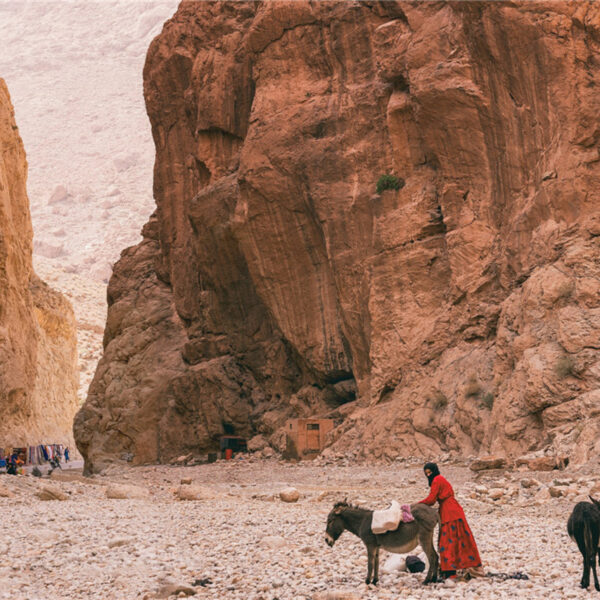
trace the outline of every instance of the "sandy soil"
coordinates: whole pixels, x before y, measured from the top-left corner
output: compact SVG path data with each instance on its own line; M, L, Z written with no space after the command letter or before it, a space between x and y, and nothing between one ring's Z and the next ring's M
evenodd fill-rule
M358 465L345 463L292 465L273 460L244 459L190 467L116 467L90 480L75 474L61 474L63 480L50 482L29 477L0 476L0 493L13 495L2 500L5 518L0 523L3 550L0 560L0 598L48 600L67 598L130 599L164 597L181 585L200 598L272 600L322 598L325 591L340 599L435 598L588 598L589 593L579 589L581 559L576 547L566 534L566 520L577 498L594 485L594 478L582 473L511 473L476 476L463 466L445 465L442 470L453 483L476 537L487 571L501 572L525 571L530 581L484 579L465 583L422 586L423 574L383 573L379 587L365 586L366 553L359 539L346 532L331 550L324 542L325 519L335 500L344 498L371 507L383 507L393 497L405 502L420 500L428 492L420 464ZM107 499L107 492L114 482L136 486L131 488L142 499ZM48 483L66 494L67 500L42 502L33 494ZM279 498L280 489L294 485L301 493L298 503L283 503ZM181 501L176 498L182 478L192 482L180 487L201 494L198 501ZM547 490L558 485L568 497L551 498ZM489 491L503 489L503 497L492 501ZM536 484L527 489L520 484L535 475ZM203 585L191 585L198 580L205 580Z

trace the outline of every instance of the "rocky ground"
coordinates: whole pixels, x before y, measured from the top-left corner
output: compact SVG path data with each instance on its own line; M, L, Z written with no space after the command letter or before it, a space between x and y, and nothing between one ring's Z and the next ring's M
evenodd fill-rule
M566 520L575 502L600 483L600 473L574 472L487 471L477 474L460 465L444 464L442 470L454 484L476 536L487 572L527 572L528 581L484 579L465 583L422 586L423 575L403 572L383 573L378 588L365 586L366 554L359 540L346 532L331 550L324 542L325 519L335 500L344 498L371 507L384 507L392 497L408 503L422 498L427 492L420 464L401 461L390 464L353 464L346 461L287 464L274 459L248 458L191 467L148 466L136 468L116 467L95 478L84 478L77 472L60 473L55 480L1 476L0 483L4 518L0 521L0 599L108 598L117 599L174 597L192 594L200 598L272 600L302 599L473 598L583 598L589 595L578 587L581 559L574 543L566 535ZM282 502L278 493L289 485L298 489L301 498L295 503ZM382 553L382 571L389 555Z

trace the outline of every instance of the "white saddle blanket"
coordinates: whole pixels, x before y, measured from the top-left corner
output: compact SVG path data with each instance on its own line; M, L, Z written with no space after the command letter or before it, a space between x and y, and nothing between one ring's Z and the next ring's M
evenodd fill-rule
M398 526L402 518L402 509L398 502L393 500L390 507L384 510L377 510L373 512L372 521L372 530L374 534L380 534L397 529Z

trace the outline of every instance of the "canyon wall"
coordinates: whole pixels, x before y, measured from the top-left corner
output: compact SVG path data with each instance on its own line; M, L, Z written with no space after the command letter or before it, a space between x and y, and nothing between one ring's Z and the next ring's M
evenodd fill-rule
M63 296L50 288L35 275L32 266L32 231L26 187L27 167L25 152L18 131L8 91L4 82L0 78L0 447L21 446L49 443L73 444L72 421L78 407L77 394L78 381L76 347L76 328L72 308Z
M581 463L600 453L600 168L599 85L600 8L594 2L428 3L404 2L183 2L148 51L143 86L156 148L154 191L157 209L144 231L144 242L123 252L109 285L104 354L75 425L77 442L90 471L117 457L143 463L214 448L220 434L231 429L244 436L262 433L280 450L287 416L330 415L339 423L329 440L333 450L380 458L413 455L501 453L508 456L549 448ZM394 175L389 189L375 190L382 175Z

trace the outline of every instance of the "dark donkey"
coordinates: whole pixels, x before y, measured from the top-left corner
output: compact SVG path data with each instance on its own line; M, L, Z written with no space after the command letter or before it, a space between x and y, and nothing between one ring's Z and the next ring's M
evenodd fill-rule
M568 520L567 527L569 536L576 542L583 557L583 574L580 584L582 588L588 588L590 581L590 566L592 570L594 578L595 589L600 592L600 586L596 569L596 556L600 565L600 501L590 497L593 503L587 502L579 502L574 508L571 515Z
M392 553L408 553L420 544L427 556L429 564L429 569L423 584L434 582L438 580L438 572L439 558L433 544L433 537L434 529L438 522L438 514L436 510L426 504L415 504L410 507L415 520L408 523L400 523L396 530L378 535L374 534L371 529L373 511L353 506L345 502L337 502L327 517L326 536L326 543L332 547L343 531L347 530L361 538L366 547L368 556L368 569L366 583L372 583L376 585L378 581L379 559L379 551L381 547Z

